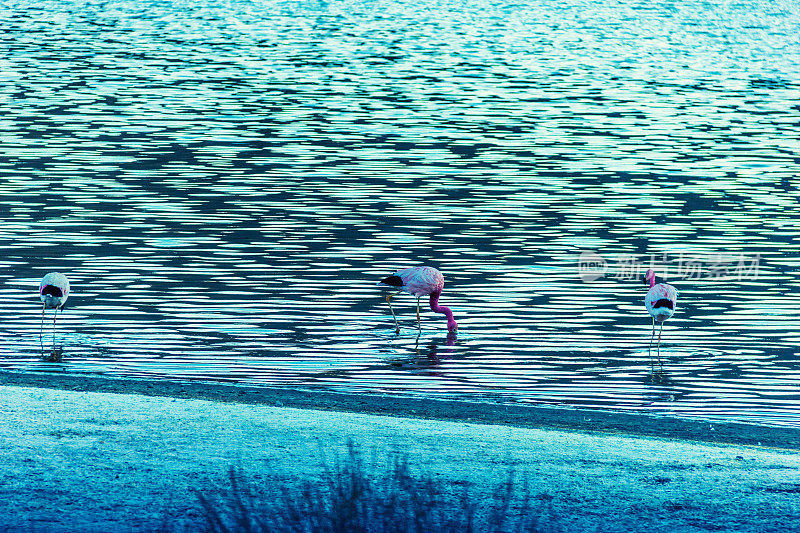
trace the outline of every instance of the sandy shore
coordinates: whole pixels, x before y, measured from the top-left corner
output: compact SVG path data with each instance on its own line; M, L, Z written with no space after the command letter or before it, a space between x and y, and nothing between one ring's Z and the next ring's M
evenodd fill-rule
M395 411L419 409L423 418L408 418L415 413L364 414L391 406L379 399L338 399L317 395L313 401L298 392L296 404L326 401L338 410L291 406L292 391L262 392L261 402L250 397L248 403L199 398L222 393L207 386L175 384L153 391L146 382L121 384L123 380L96 380L94 389L129 387L127 392L89 392L89 382L50 379L51 389L24 382L47 377L5 373L0 388L0 465L0 531L153 531L167 521L173 528L199 530L204 524L195 490L212 495L225 485L225 473L232 464L265 479L307 479L319 473L322 454L344 453L348 440L376 455L399 449L408 453L412 466L442 479L487 486L503 480L509 466L528 479L532 493L546 505L547 521L557 530L604 531L800 531L800 458L797 431L743 425L709 429L710 424L640 417L639 425L660 424L660 430L685 429L681 438L621 434L616 426L633 423L604 413L553 409L537 423L535 413L503 412L471 405L443 417L412 402ZM555 429L557 411L565 411L560 423L565 428L575 420L601 426L602 432L579 429ZM686 437L712 431L715 442L697 442ZM762 437L774 447L742 445ZM738 428L739 438L719 438ZM788 446L776 447L778 436L787 439ZM173 385L185 392L168 396ZM139 386L152 395L133 394ZM436 408L459 410L446 402Z
M302 390L288 388L180 381L117 378L107 376L54 373L21 372L0 370L0 386L7 385L50 388L75 391L106 392L187 399L194 399L342 412L347 412L522 427L560 429L685 439L706 442L764 446L800 450L800 429L772 427L738 423L708 422L665 416L523 404L501 405L465 401L427 399L370 393L342 393L316 389Z

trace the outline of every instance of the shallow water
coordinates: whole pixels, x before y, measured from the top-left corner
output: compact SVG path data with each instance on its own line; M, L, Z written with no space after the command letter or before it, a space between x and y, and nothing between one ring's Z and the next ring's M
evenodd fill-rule
M795 2L615 2L465 3L444 0L425 2L82 2L25 3L5 1L0 68L0 257L3 297L0 301L0 365L9 368L213 380L634 410L800 426L800 393L797 201L800 178L800 9ZM417 264L437 266L447 278L441 304L451 306L459 323L458 337L448 339L443 317L425 311L418 341L413 298L395 299L403 328L399 338L376 281L399 268ZM681 291L679 309L663 329L663 373L653 372L647 350L652 326L642 303L646 289L635 276L651 264ZM37 281L51 269L67 273L74 289L55 333L65 352L61 364L41 360ZM599 277L578 259L591 251L606 261Z

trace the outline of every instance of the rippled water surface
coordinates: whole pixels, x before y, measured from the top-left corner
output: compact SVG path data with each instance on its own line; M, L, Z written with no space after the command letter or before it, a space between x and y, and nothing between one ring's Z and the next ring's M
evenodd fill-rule
M800 426L800 253L798 217L800 174L800 9L796 2L612 2L304 1L1 2L0 63L0 364L7 368L212 380L662 412ZM442 316L423 311L423 330L417 339L413 297L395 299L403 330L395 337L391 314L375 281L399 268L419 264L437 266L447 278L441 303L451 306L459 323L458 336L448 338ZM663 328L664 374L652 371L647 351L652 326L642 302L646 289L632 274L651 261L681 292L678 312ZM53 269L71 278L74 291L56 329L64 361L45 362L40 351L38 280ZM578 269L581 252L603 258L596 277Z

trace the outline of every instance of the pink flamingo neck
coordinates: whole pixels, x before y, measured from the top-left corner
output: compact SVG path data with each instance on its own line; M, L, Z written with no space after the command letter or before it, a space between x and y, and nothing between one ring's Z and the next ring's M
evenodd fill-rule
M439 291L431 293L430 298L430 307L432 311L443 314L447 317L448 323L448 330L453 331L457 329L457 324L450 309L447 307L438 305L438 300L442 291Z
M655 286L655 277L656 279L655 273L652 269L648 269L646 273L646 277L649 282L649 287L651 288Z

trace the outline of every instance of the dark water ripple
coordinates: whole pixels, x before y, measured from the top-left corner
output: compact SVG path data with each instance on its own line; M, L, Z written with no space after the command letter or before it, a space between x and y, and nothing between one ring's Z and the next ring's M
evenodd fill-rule
M795 2L541 2L533 6L508 2L276 2L84 1L0 3L5 15L0 34L0 189L1 365L13 368L333 387L341 389L639 410L800 426L797 206L800 177L800 10ZM699 258L704 268L720 256L758 258L757 276L670 276L681 292L681 309L664 328L665 375L652 376L647 350L651 327L642 305L644 286L622 277L624 256L654 257L662 270L674 268L676 258ZM425 263L440 267L448 280L442 301L453 307L461 327L456 342L449 346L442 320L428 312L419 342L412 328L412 301L397 302L406 330L395 339L388 310L373 280L402 266ZM42 274L57 269L70 275L74 290L57 330L67 358L60 364L40 360L36 287ZM587 284L578 277L578 256L589 249L609 259L610 271Z

